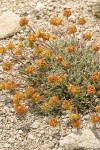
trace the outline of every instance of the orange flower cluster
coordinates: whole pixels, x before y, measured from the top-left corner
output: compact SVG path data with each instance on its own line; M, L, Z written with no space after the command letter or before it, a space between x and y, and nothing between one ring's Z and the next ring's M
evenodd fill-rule
M36 54L41 54L44 50L42 47L38 46L36 48L35 46L35 50L34 48Z
M25 106L21 104L19 106L15 108L16 113L22 115L23 115L27 113L27 110Z
M60 63L61 62L63 58L62 59L61 55L57 55L55 58L55 61Z
M11 41L7 46L7 49L12 50L16 47L15 46Z
M91 94L89 95L94 94L96 93L96 90L94 86L93 85L89 85L88 87L87 85L87 94Z
M19 48L23 48L24 46L24 42L20 41L18 44L18 46Z
M36 34L32 33L28 35L28 41L31 42L35 42L36 40Z
M92 46L92 48L95 52L100 50L100 46L98 44L94 43Z
M18 48L15 50L15 55L22 55L22 49Z
M50 39L50 35L47 33L40 31L37 33L37 37L40 38L42 38L44 40L49 40Z
M34 93L32 96L33 103L34 102L41 102L42 100L42 99L39 93Z
M77 114L71 114L70 116L70 120L73 121L75 121L79 119L81 117Z
M0 54L2 54L2 55L6 53L6 48L4 47L0 47Z
M77 114L71 114L70 116L71 124L73 128L80 128L81 122L80 124L79 118L80 120L80 116Z
M0 83L0 89L3 90L14 90L16 86L15 82L14 81L10 81L6 82L7 81L3 81L1 82Z
M62 109L67 110L69 110L71 106L71 102L68 100L64 100L62 103Z
M55 84L56 82L56 78L57 76L53 74L49 74L47 78L48 80L48 82L53 83Z
M67 87L70 93L71 92L73 94L77 94L81 91L80 90L78 86L75 86L71 84L67 86Z
M26 67L25 72L30 74L34 72L35 70L36 69L32 66L34 65L30 65Z
M54 96L50 98L49 103L51 105L57 105L59 103L59 99L58 96Z
M46 61L42 59L40 60L38 60L37 63L38 67L41 68L45 67L46 65Z
M99 81L100 79L100 72L95 72L91 75L91 79L94 81Z
M62 19L55 17L53 17L52 19L51 17L50 24L57 26L61 25L62 23Z
M57 76L56 80L57 84L63 84L65 80L65 77L62 75L58 75L60 76Z
M66 48L69 53L74 51L75 49L75 47L71 45L70 46L66 46L68 47Z
M24 99L24 93L20 91L19 91L14 95L13 99L13 103L15 108L16 108L20 105L20 101L23 97Z
M71 10L72 9L69 9L65 8L63 12L63 15L68 18L69 17L70 17L72 13Z
M71 64L71 62L69 61L65 61L63 64L64 67L66 68L70 68Z
M5 71L9 71L11 68L11 63L9 62L5 62L2 66L3 70Z
M4 90L5 88L5 84L6 82L5 81L1 81L0 84L0 90Z
M84 39L86 40L90 40L92 37L91 33L89 32L88 32L84 34Z
M96 109L96 111L100 113L100 105L97 105L95 109Z
M78 31L77 30L76 26L69 26L68 29L68 35L74 34Z
M42 108L41 106L42 110L46 110L50 109L51 106L49 102L45 102L42 106Z
M78 120L71 122L71 126L74 128L78 128L76 129L80 128L81 124L82 123Z
M48 50L44 50L42 53L42 56L46 58L50 58L51 54L50 50L46 49Z
M95 123L100 123L100 116L96 114L94 114L90 116L90 118L91 122L97 124Z
M32 98L33 93L34 95L35 89L32 87L28 87L25 92L25 97L30 98Z
M24 18L21 18L19 22L20 26L23 26L28 25L28 21L29 22L27 18L23 17Z
M48 124L53 127L56 127L58 123L57 119L55 118L51 118L50 120L49 118Z
M80 25L84 25L86 22L87 21L83 18L78 18L77 23Z
M65 80L65 77L62 75L58 75L58 76L54 74L49 74L47 78L48 80L48 82L55 84L63 84Z

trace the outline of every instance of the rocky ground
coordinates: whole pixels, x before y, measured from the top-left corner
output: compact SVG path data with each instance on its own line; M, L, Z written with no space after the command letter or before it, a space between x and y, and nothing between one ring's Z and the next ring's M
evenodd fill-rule
M68 127L67 122L67 115L64 115L61 117L58 116L58 119L59 119L59 125L55 128L48 126L47 121L49 117L39 116L37 114L33 114L34 113L28 112L28 114L25 117L25 118L16 115L12 105L12 98L11 95L8 94L6 95L1 92L0 92L0 150L8 150L9 148L10 150L31 150L34 149L34 150L78 150L78 148L80 148L80 150L83 150L82 147L84 147L84 150L99 150L100 149L100 130L97 130L96 132L94 132L91 130L91 124L88 121L89 116L85 116L82 120L83 121L83 129L79 132L78 133L74 130L71 131L71 128L70 127ZM7 11L10 11L18 15L17 16L22 17L22 16L25 16L30 19L30 24L32 24L32 26L36 31L38 27L39 29L44 29L49 30L50 27L47 22L48 22L49 18L54 15L57 15L61 16L63 8L71 8L73 12L73 14L72 17L70 18L74 23L76 19L79 15L85 16L86 19L87 21L87 25L86 25L87 30L91 31L94 34L94 37L98 38L100 34L100 20L96 18L93 14L94 14L94 12L92 8L95 8L93 7L96 1L93 0L0 0L0 14L2 16L3 13ZM28 32L29 32L29 28L24 29L26 30L26 33L24 33L23 29L21 29L19 28L18 31L15 30L15 28L12 28L13 29L13 31L10 31L10 34L7 33L10 25L10 23L8 27L5 28L7 29L7 32L4 32L4 34L2 34L2 30L0 30L0 38L2 39L0 40L0 46L1 46L11 41L17 42L18 40L22 40L25 39ZM5 33L7 33L8 34L6 38L4 38L5 37ZM4 77L3 75L0 75L0 78L1 78L1 76ZM9 37L9 35L13 35L13 36ZM8 20L9 16L6 18ZM1 21L0 24L2 28ZM13 26L17 24L13 24Z

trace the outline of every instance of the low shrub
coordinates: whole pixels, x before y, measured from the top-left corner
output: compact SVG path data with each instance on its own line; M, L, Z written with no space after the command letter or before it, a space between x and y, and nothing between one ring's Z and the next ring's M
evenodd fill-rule
M76 24L73 24L68 20L72 13L70 9L64 9L62 18L54 17L50 18L50 23L52 27L50 32L40 31L37 32L32 29L29 24L29 20L26 18L21 18L19 22L20 26L28 26L31 31L26 41L22 42L20 40L18 44L10 43L4 47L0 47L0 54L3 55L10 53L12 57L8 62L3 61L2 66L3 72L10 73L10 70L14 71L14 65L19 64L17 71L19 71L19 74L22 79L20 84L18 84L14 81L6 79L0 83L0 88L2 91L6 90L15 93L14 95L13 102L16 113L21 114L26 114L27 110L26 105L33 106L34 110L41 114L50 115L56 115L68 110L70 114L71 125L76 128L80 128L80 116L77 114L84 114L92 112L98 112L90 118L94 124L100 122L100 118L98 114L100 111L100 60L99 55L100 45L96 42L92 42L92 36L91 32L85 30L85 26L86 22L85 18L81 17L77 18ZM56 118L52 118L48 121L50 125L55 126L58 122ZM23 79L25 83L25 88L23 83ZM23 88L22 90L18 90L18 88ZM99 119L94 119L97 117Z

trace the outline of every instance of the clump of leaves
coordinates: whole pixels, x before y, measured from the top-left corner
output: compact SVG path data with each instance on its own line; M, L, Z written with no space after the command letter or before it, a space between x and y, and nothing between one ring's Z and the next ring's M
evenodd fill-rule
M83 114L95 111L95 107L98 106L100 98L100 64L99 53L100 47L97 42L91 43L92 34L86 31L85 28L86 21L85 18L81 17L78 18L75 25L69 22L69 18L72 13L70 9L64 9L62 18L54 17L50 19L50 23L52 27L49 33L42 31L35 32L30 26L27 18L21 18L19 22L22 27L26 25L31 29L31 31L25 43L20 42L16 45L10 43L5 47L0 47L0 52L2 55L11 54L11 59L7 62L3 62L2 67L4 72L8 73L10 81L6 80L0 83L0 89L4 91L5 90L9 90L15 92L16 87L17 91L15 94L13 99L14 107L17 113L22 114L27 112L25 105L34 106L33 109L38 112L46 115L61 114L63 111L68 110L72 113L79 113ZM21 83L11 81L9 71L14 70L15 64L19 64L17 70L19 73L17 77L22 77ZM80 127L80 123L79 119L72 121L72 126L78 128ZM54 117L53 121L51 118L50 124L56 127L57 121ZM25 87L21 84L25 83ZM21 89L23 88L23 90L18 90L18 88Z

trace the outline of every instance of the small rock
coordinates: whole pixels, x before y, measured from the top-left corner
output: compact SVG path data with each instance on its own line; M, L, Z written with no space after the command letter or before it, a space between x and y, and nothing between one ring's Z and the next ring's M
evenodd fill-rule
M9 138L8 142L11 144L13 144L15 140L14 138Z
M76 17L74 16L70 16L69 21L73 22L74 24L76 21Z
M28 134L28 139L34 139L34 135L30 134Z
M10 147L10 144L9 143L5 143L4 146L6 148Z
M7 11L3 13L1 17L0 15L0 39L6 38L13 35L19 31L20 30L20 26L19 23L20 17L12 12L11 11Z
M81 148L82 150L82 148L86 150L99 150L100 148L100 142L96 137L94 133L89 129L85 129L82 131L74 133L76 132L74 132L65 137L63 137L60 141L60 146L64 148L64 150L70 150L68 149L72 150L76 148L77 149Z
M37 122L34 122L31 126L31 128L35 129L38 128L40 123L36 121Z
M35 10L39 11L44 9L45 7L45 5L43 3L39 2L38 2L35 8Z

